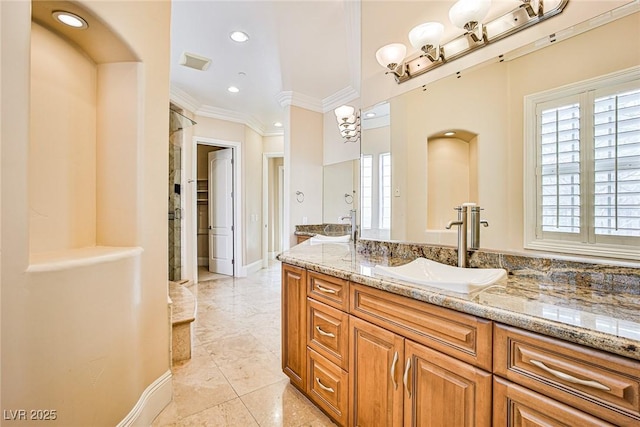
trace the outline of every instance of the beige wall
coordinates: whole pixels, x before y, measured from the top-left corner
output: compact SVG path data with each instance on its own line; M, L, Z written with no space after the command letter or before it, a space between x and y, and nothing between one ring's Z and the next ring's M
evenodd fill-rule
M454 128L467 130L477 134L477 149L478 201L483 209L483 219L489 220L490 226L482 229L482 247L502 250L523 251L523 108L524 96L631 67L640 64L640 15L635 14L615 22L514 60L485 66L462 74L461 78L450 77L428 85L425 91L414 91L392 99L392 150L394 158L394 182L405 180L407 189L394 205L394 225L398 215L404 216L405 235L397 238L413 241L423 241L425 234L425 218L427 210L426 148L425 139L441 131ZM611 53L605 61L592 53L607 50ZM610 46L624 46L624 51L611 51Z
M289 213L284 215L291 247L297 243L294 234L296 224L302 224L305 218L308 224L318 224L322 222L322 196L323 132L323 114L290 105L288 109L288 133L285 132L285 163L286 167L285 182L285 200L289 200ZM300 204L296 200L296 191L304 192L304 201Z
M245 139L243 149L244 192L244 212L245 242L244 253L245 265L249 265L261 261L262 257L262 191L263 193L262 182L263 177L262 170L262 137L257 133L248 127L245 127Z
M96 2L84 3L122 38L143 64L102 64L96 69L55 38L34 29L34 62L30 67L31 23L30 2L0 2L2 40L12 40L2 44L1 128L2 166L2 223L1 249L2 281L2 408L56 408L58 419L49 425L115 425L126 418L149 387L159 379L158 388L141 403L138 421L146 425L170 398L168 313L167 308L167 246L166 223L167 197L168 80L170 2L150 2ZM28 202L40 203L45 213L60 208L79 221L64 232L34 225L30 236ZM42 188L50 184L32 176L36 167L56 181L61 199L46 200ZM75 150L60 157L59 169L52 169L41 156L52 141L62 150ZM74 69L64 72L47 53L73 59ZM124 88L129 97L112 100L103 91L107 87L117 94ZM125 234L108 233L120 218ZM95 247L111 239L127 247ZM69 201L81 191L90 200ZM116 152L128 155L118 163L113 163ZM94 122L82 112L96 110ZM74 180L61 175L79 173ZM33 154L29 159L27 147L31 143ZM84 236L71 242L68 235ZM118 185L124 175L127 188ZM29 260L29 241L34 242ZM43 53L44 42L51 51ZM95 189L82 189L81 184Z
M268 246L267 251L270 253L279 253L282 249L280 235L281 237L281 230L280 219L283 214L282 197L279 191L280 168L284 167L284 161L283 157L274 157L268 159L269 181L268 197L269 225Z
M432 138L427 141L427 169L428 177L426 229L443 229L449 220L456 219L452 212L452 208L466 202L474 202L470 195L470 143L456 138ZM478 185L475 180L472 185Z
M37 24L32 25L31 63L31 133L29 157L30 252L52 251L96 245L96 76L96 65L84 54L58 36ZM38 102L41 100L55 100L55 102Z

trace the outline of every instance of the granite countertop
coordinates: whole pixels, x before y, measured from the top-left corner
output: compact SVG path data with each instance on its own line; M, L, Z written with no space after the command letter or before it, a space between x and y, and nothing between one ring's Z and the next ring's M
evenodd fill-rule
M507 278L495 285L472 294L462 294L410 283L378 275L373 272L374 265L399 265L411 261L411 258L364 251L355 248L353 244L314 244L304 242L279 255L278 259L283 262L426 302L564 340L602 350L640 361L640 291L637 287L637 277L633 275L631 287L612 290L606 287L588 286L569 280L562 280L565 276L548 278L510 274Z

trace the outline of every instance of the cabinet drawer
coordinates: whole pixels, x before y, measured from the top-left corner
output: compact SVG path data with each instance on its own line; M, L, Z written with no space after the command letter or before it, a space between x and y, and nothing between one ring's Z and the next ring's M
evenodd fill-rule
M338 278L315 272L309 271L308 278L307 295L330 306L344 311L348 311L349 281Z
M312 299L308 298L307 302L308 318L307 322L308 328L307 334L309 347L321 354L344 370L348 370L348 326L349 318L348 314Z
M560 426L605 427L613 425L566 405L494 376L493 419L493 425L497 427L507 426L511 427Z
M488 371L492 370L492 322L487 320L423 302L365 286L352 283L350 287L350 313L424 345Z
M348 373L329 361L313 350L308 349L308 364L309 368L307 394L316 404L341 425L346 426L348 417L348 386Z
M502 325L496 325L494 329L495 352L494 357L494 373L536 391L613 423L624 426L640 425L640 362L537 334Z

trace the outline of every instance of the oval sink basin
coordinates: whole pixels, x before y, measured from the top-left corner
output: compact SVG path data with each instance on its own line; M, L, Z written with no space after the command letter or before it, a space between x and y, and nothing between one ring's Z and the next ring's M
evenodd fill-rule
M350 234L346 234L348 235L336 236L316 235L311 237L310 240L311 244L324 243L348 243L350 240Z
M425 285L455 292L462 293L470 293L492 285L507 276L506 270L501 268L495 269L481 269L456 267L447 265L423 258L419 258L407 264L401 266L393 267L378 265L374 266L374 272L381 275L399 279L416 284Z

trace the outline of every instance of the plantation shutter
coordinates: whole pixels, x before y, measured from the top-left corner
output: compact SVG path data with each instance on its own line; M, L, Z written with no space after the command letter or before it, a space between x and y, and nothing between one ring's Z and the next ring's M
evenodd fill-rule
M540 122L539 135L540 139L539 170L540 187L541 191L539 207L540 228L542 232L580 233L581 217L581 179L580 106L578 102L574 102L556 107L543 109L540 113Z
M596 97L593 105L594 149L594 226L596 235L617 236L633 236L640 237L640 90L634 89Z

